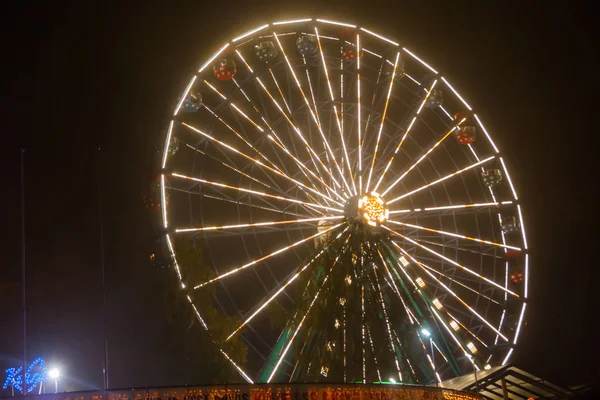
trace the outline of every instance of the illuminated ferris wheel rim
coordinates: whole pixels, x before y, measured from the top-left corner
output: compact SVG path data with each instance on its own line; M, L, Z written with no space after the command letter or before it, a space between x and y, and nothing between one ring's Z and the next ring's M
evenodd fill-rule
M387 193L409 172L424 159L422 158L413 165L390 186L385 189L379 187L390 165L386 167L378 182L376 176L371 183L372 165L367 185L363 187L364 182L346 181L340 167L336 165L340 173L338 185L339 191L332 190L337 186L326 186L331 189L326 195L319 193L321 202L310 203L309 206L322 210L326 213L324 217L299 219L294 221L274 221L262 223L244 224L248 226L285 224L291 222L332 220L325 232L332 231L343 224L344 212L344 204L351 196L356 196L360 210L367 201L385 198L385 209L374 211L363 212L365 222L370 225L378 225L384 222L391 222L395 227L383 226L387 230L406 238L394 230L396 226L409 226L416 229L428 229L440 233L500 246L506 250L511 249L522 251L525 260L524 277L524 290L523 301L519 319L514 337L510 340L512 344L501 364L506 364L512 354L518 338L523 320L526 306L528 283L528 267L529 257L521 207L518 201L518 197L504 161L497 147L478 116L473 109L465 100L438 71L421 59L414 53L393 40L367 29L356 25L323 19L308 18L276 22L259 26L236 37L219 48L220 49L206 60L187 85L174 110L173 119L169 124L162 160L163 173L160 179L160 186L162 217L163 225L166 230L170 228L168 220L165 179L170 176L190 180L209 185L227 186L221 183L193 177L166 170L169 154L168 149L172 142L172 134L183 104L195 83L199 80L202 73L209 73L210 67L227 49L237 48L247 43L256 37L267 38L274 38L283 52L278 36L283 36L288 33L284 30L288 27L302 25L312 25L315 33L300 31L298 33L315 36L318 40L325 40L325 36L319 37L318 27L323 26L336 26L354 29L357 34L356 47L358 52L362 50L379 58L383 57L369 49L360 47L359 40L359 35L365 35L378 40L387 46L391 46L397 50L397 54L407 55L435 76L433 83L429 89L423 88L427 95L420 108L419 113L436 84L443 83L456 97L472 115L478 127L484 133L495 154L481 160L469 144L469 148L477 160L477 162L423 187L403 194L399 196L391 196ZM447 232L390 220L396 215L405 213L445 209L452 210L505 205L516 204L518 215L518 222L523 240L523 247L517 247L499 243L495 243L450 232ZM493 202L427 207L420 208L398 209L393 208L394 203L434 184L438 183L464 172L483 165L490 160L499 160L504 176L509 184L513 199L508 201L496 201L494 196ZM198 228L177 228L167 231L166 239L182 289L187 289L184 278L181 273L173 246L171 236L176 233L213 230L236 227L241 225L227 225ZM247 374L221 349L221 353L227 358L247 381L252 382ZM194 127L182 122L183 125L203 135L209 140L222 144L219 140ZM464 121L464 118L447 134L429 150L425 157ZM189 301L198 319L207 328L200 313L189 296ZM238 55L252 74L252 69L237 50ZM414 117L405 134L405 138L417 119ZM398 56L395 63L387 60L389 64L393 65L395 74L398 61ZM408 78L421 86L419 82L405 72ZM303 240L304 242L322 234L321 232ZM284 52L283 54L293 74L293 69ZM238 108L233 105L241 115L252 121ZM306 185L301 186L306 192L312 189ZM275 169L266 164L262 165L277 173ZM224 99L224 94L211 87L217 93ZM349 158L346 153L346 161L350 170ZM359 108L359 121L360 119L360 93L358 100ZM454 118L442 108L447 116L451 119ZM206 282L194 287L198 288L210 282ZM311 113L310 102L305 98ZM382 122L379 137L385 123ZM292 178L293 183L299 184L297 180ZM415 241L415 245L425 247ZM325 62L322 48L321 56ZM262 36L266 31L268 36ZM374 154L377 156L377 146ZM339 38L326 38L337 40ZM490 194L494 195L490 188ZM360 55L358 62L360 66ZM300 84L296 78L299 88ZM268 196L277 197L263 193ZM325 73L327 77L327 67ZM331 83L329 89L331 93ZM392 89L390 84L390 94ZM383 117L385 121L385 111ZM361 150L359 145L359 155Z

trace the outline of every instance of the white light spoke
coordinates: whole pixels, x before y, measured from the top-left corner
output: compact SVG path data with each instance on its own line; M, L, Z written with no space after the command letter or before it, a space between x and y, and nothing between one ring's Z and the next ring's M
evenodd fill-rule
M501 202L501 203L497 202L481 203L468 204L458 205L447 206L429 207L423 208L422 211L431 211L449 209L459 209L463 208L482 207L487 207L505 205L512 204L512 201Z
M508 362L514 350L514 348L510 348L510 349L502 363L502 365L506 365Z
M439 183L462 173L489 161L495 158L495 156L490 156L488 158L457 171L437 180L412 191L398 197L388 202L389 205L397 201L416 193L429 187Z
M192 126L182 122L183 125L192 130L228 149L245 158L251 161L257 165L270 171L277 175L282 177L307 190L317 195L333 202L343 207L343 204L334 200L328 196L314 189L309 187L302 183L292 178L276 169L270 167L263 163L259 160L253 158L229 145L221 141L216 139L211 136Z
M362 376L363 384L366 383L366 360L365 329L365 306L364 289L364 285L361 285L361 313L362 347Z
M462 283L454 278L451 277L444 274L436 269L426 265L427 264L417 263L421 266L428 269L429 271L442 276L451 281L452 283L457 284L470 291L498 305L502 305L499 302Z
M446 235L477 242L491 245L499 247L511 249L521 251L521 248L507 245L485 240L480 239L467 236L450 232L434 229L412 224L397 221L389 220L388 221L395 224L409 227L426 231L438 233L442 235Z
M380 287L378 274L377 273L377 269L373 266L372 270L375 277L375 282L377 290L379 295L379 299L382 309L387 329L389 340L390 352L394 353L395 364L398 374L400 381L404 381L400 369L399 362L394 350L393 339L387 311L384 300L383 294Z
M307 80L308 82L311 95L312 102L315 109L315 112L319 126L321 125L321 122L319 117L318 108L313 89L312 83L310 77L309 69L307 67L305 73L306 71ZM305 66L306 68L307 66L306 59L303 55L302 59ZM336 116L337 118L337 113Z
M401 237L411 243L433 254L449 263L458 267L464 270L482 280L516 297L521 297L514 292L513 292L491 280L468 268L433 250L415 241L410 238L399 233L383 225L382 226L386 229L391 232Z
M282 46L277 34L273 32L274 37L278 44L282 54L288 66L293 78L299 90L312 117L323 140L326 144L326 149L329 153L336 168L349 192L351 192L351 189L346 180L336 160L332 150L330 146L311 106L309 101L304 92L293 68ZM301 135L304 142L306 146L310 147L307 141ZM318 158L316 154L313 149L313 154Z
M336 191L324 182L323 178L320 174L318 166L315 164L319 176L316 175L312 170L307 167L290 152L287 148L283 146L276 140L269 135L269 139L277 146L289 156L293 159L296 164L300 167L302 172L306 171L313 177L322 184L342 201L346 201L346 199ZM312 161L313 159L310 150L308 153ZM331 175L330 171L325 167L325 171ZM341 203L336 202L337 204Z
M342 144L343 150L347 165L349 174L351 177L351 170L350 163L346 146L345 141L343 135L342 128L336 104L334 95L333 90L329 76L326 62L318 30L315 26L315 32L323 66L325 77L327 82L331 100L333 107L335 117L340 135L340 139ZM356 186L354 180L351 179L352 185L353 185L354 193L357 194ZM340 170L340 172L343 177L343 174ZM315 113L316 111L316 104L315 106ZM307 72L308 75L308 69ZM312 86L311 89L312 92Z
M298 277L303 272L316 260L323 254L328 246L336 240L340 238L348 229L347 227L333 240L326 246L297 272L283 285L253 313L237 328L227 337L225 341L227 341L230 339L246 325L258 314L273 300L281 293L285 290L285 288L295 281Z
M218 276L205 282L195 286L194 289L198 289L204 286L224 278L256 264L274 256L282 253L290 249L329 232L343 225L343 223L340 223L329 228L323 231L317 233L306 238L300 240L290 245L281 248L267 255L252 261Z
M399 151L402 145L409 134L416 121L418 116L428 99L437 83L437 80L434 80L426 95L422 101L417 111L414 115L409 125L405 131L402 137L384 170L376 185L374 189L376 192L384 177L393 162L395 156ZM383 194L387 193L389 190L388 188Z
M380 141L387 113L390 98L393 87L394 82L400 54L400 52L398 52L395 59L394 66L390 82L389 88L387 94L381 121L376 141L374 153L372 159L371 166L368 177L366 188L366 192L370 191L369 190L371 180L373 171L375 164ZM373 190L377 191L377 187Z
M260 79L256 76L253 77L259 84L263 90L268 96L282 115L290 125L294 131L300 138L305 145L307 149L307 151L312 152L323 168L327 171L327 169L321 160L313 149L311 148L299 129L295 125L291 120ZM237 54L251 72L253 73L252 69L246 61L238 50L235 50ZM273 140L282 147L285 148L282 142L271 128L271 132L277 139L277 141ZM331 173L329 174L337 187L341 189L341 185L339 183ZM323 181L322 176L319 180ZM290 154L288 150L285 151Z
M321 209L342 213L342 210L329 207L318 204L310 203L298 200L270 194L249 189L242 188L225 184L192 177L176 173L172 173L172 175L183 179L191 180L196 182L219 187L227 188L260 196L274 198L280 200L294 203Z
M362 145L361 128L362 124L361 111L361 95L360 72L360 53L361 49L360 44L360 36L358 33L356 37L357 59L356 65L357 67L357 116L358 114L357 121L358 147L358 167L359 189L359 193L363 193L362 174Z
M373 356L375 366L379 381L380 383L382 380L380 370L375 351L375 349L369 327L367 325L367 334L369 338L370 345Z
M508 338L499 331L490 323L482 316L476 311L466 302L447 286L425 268L423 264L419 262L407 252L395 243L391 242L403 253L412 260L415 264L420 266L423 270L428 275L446 290L450 294L456 299L465 307L475 315L490 328L507 342ZM434 313L439 317L434 307L430 307L430 310ZM463 351L465 351L463 347L460 343L456 337L455 339ZM446 326L446 322L440 317L440 321Z
M252 149L253 151L270 164L276 169L282 171L275 163L270 160L261 152L245 138L232 127L224 120L214 111L204 104L202 104L203 108L220 121L224 125L241 140L243 141L245 145Z
M188 144L185 146L199 153L209 157L213 159L215 159L215 161L239 174L264 186L267 188L271 189L271 186L265 183L260 180L245 173L234 167L211 156L199 149L192 146Z
M449 136L453 133L462 122L462 120L458 125L454 127L449 131L438 141L424 154L414 163L395 181L393 183L383 194L384 195L392 189L396 185L411 171L432 152L438 146ZM385 170L375 189L376 191L381 181L381 180L387 171L393 160L393 156Z
M489 346L474 333L470 330L469 330L467 326L461 322L458 318L446 310L446 314L455 321L462 328L468 333L476 340L480 343L486 348L489 349Z
M227 100L228 104L233 108L237 111L236 112L248 121L258 130L262 133L265 130L253 120L246 114L234 103L221 93L212 85L208 82L209 81L204 80L205 84L211 88L211 89L225 100Z
M239 224L230 225L212 226L193 228L181 228L175 229L175 233L186 233L190 232L211 231L223 230L232 229L239 229L253 227L265 227L286 224L316 222L324 220L333 220L345 218L342 216L332 216L330 217L325 217L309 218L292 220L278 221L259 222L255 223Z
M279 84L272 70L272 68L268 68L269 71L274 83L275 83L277 89L283 102L287 109L289 114L291 115L292 113L288 103L287 102Z
M289 350L294 341L306 318L309 314L313 306L319 297L330 275L333 268L336 264L339 257L339 255L335 260L328 273L325 277L319 289L312 300L306 312L302 318L292 336L289 340L286 346L280 356L271 374L267 380L267 383L270 383L278 369L285 356Z

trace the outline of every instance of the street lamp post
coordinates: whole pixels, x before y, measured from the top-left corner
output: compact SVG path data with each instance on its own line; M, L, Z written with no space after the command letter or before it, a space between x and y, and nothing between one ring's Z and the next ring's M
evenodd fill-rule
M60 375L60 373L59 369L55 368L53 368L48 372L48 376L55 381L55 393L59 392L58 391L58 379Z

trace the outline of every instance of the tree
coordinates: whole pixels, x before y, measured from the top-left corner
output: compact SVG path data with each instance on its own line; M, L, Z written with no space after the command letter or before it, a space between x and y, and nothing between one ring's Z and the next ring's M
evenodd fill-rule
M237 336L228 341L224 340L235 327L236 318L224 314L215 305L216 286L212 284L195 291L191 286L183 290L176 280L174 272L169 269L165 287L164 315L169 328L164 331L165 340L170 343L172 348L180 351L183 344L185 364L188 370L183 373L187 378L186 383L231 383L242 382L238 373L220 352L219 348L223 349L239 365L243 365L247 358L247 345ZM177 237L173 244L176 252L177 262L186 282L195 283L205 282L215 276L214 272L205 261L202 247L192 239L184 237ZM210 330L206 331L189 303L188 295ZM170 269L175 268L174 263L170 263Z

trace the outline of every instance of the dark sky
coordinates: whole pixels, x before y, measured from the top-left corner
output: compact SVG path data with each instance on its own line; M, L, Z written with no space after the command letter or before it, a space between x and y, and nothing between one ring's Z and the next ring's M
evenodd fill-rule
M20 148L26 148L26 229L29 312L28 352L64 364L70 379L92 387L101 386L102 345L100 252L97 198L98 176L103 184L106 263L108 286L108 328L111 387L181 384L182 351L166 351L158 333L165 330L158 288L165 275L148 264L148 255L152 252L155 217L145 209L141 198L155 167L153 147L161 142L174 102L193 72L218 44L259 24L283 18L313 16L353 21L398 39L446 74L480 112L510 164L524 207L532 258L531 285L527 321L514 363L552 381L575 384L598 377L598 302L592 292L597 261L597 152L598 132L593 123L598 111L598 37L591 2L453 1L336 2L314 1L254 1L182 2L4 1L0 6L3 77L1 95L3 116L1 158L4 181L0 187L5 218L2 240L3 261L0 278L0 368L14 365L21 356L20 269Z

